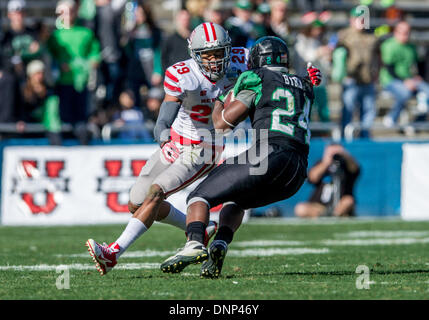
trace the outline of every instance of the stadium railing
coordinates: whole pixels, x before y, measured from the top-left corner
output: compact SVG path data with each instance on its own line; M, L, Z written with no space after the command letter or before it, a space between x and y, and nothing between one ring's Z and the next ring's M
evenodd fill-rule
M26 123L24 128L21 132L17 128L17 124L13 122L14 123L0 123L0 135L5 134L14 134L22 136L23 138L27 135L36 134L42 134L47 132L46 128L42 124L34 123ZM94 138L100 138L100 131L96 125L91 123L86 124L86 129L91 133ZM67 123L63 123L61 127L61 133L71 133L75 130L72 125Z
M24 130L22 132L17 130L17 124L15 123L0 123L0 133L17 133L17 134L21 133L25 134L26 133L32 134L37 133L42 133L46 132L46 128L43 125L35 123L26 123L25 126ZM73 127L69 124L63 124L61 128L61 132L69 132L73 131Z
M330 135L332 139L338 141L341 137L341 129L339 124L332 122L319 122L315 121L310 123L310 128L313 134L326 134ZM107 123L102 127L101 132L101 137L104 142L108 142L112 140L113 135L118 133L122 131L136 129L140 129L143 127L140 125L118 125L114 123ZM151 128L145 128L150 129Z
M389 136L397 140L398 138L398 133L403 133L407 137L403 137L406 139L414 136L418 133L429 133L429 122L416 122L414 123L402 124L398 124L388 127L381 123L374 123L370 129L373 136L379 136L382 134L389 134ZM352 122L347 125L344 129L344 137L346 141L350 142L356 139L358 132L363 129L361 122Z

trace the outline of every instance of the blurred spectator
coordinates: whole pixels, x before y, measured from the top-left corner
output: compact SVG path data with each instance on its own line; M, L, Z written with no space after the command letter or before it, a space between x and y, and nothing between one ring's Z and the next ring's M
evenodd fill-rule
M274 0L270 2L271 9L270 22L271 28L274 32L276 36L281 38L289 44L291 43L289 38L290 32L290 27L287 21L287 2L283 0Z
M254 39L251 37L254 31L255 25L253 21L251 20L253 7L252 3L248 0L237 0L233 9L234 16L228 18L225 22L225 27L229 34L231 38L233 46L237 47L241 46L250 48L253 44Z
M131 89L135 96L137 106L141 106L140 89L143 85L149 88L160 84L162 80L161 49L161 31L155 23L150 5L143 1L139 1L135 10L135 25L133 29L127 36L125 49L127 56L128 63L127 78L127 88Z
M225 22L225 14L223 8L223 6L220 0L213 0L206 9L204 15L205 21L212 22L217 24L223 26Z
M126 90L120 94L119 101L121 109L113 116L115 127L122 128L119 133L118 137L122 139L142 139L150 143L153 139L149 131L145 128L144 121L144 117L142 112L135 104L135 100L134 93L130 90Z
M100 42L101 55L102 61L100 67L101 81L105 87L104 110L109 106L116 104L121 88L121 70L120 61L121 57L120 38L121 8L115 10L112 5L112 0L96 0L95 34Z
M330 59L332 50L329 46L324 44L324 38L325 28L323 23L317 20L304 28L302 32L297 35L295 47L296 55L294 61L297 74L305 76L307 62L311 62L321 70L323 75L328 75L330 70ZM327 83L328 77L325 76L321 85L313 88L315 96L314 103L317 109L319 120L325 122L330 121L330 117L328 103Z
M313 218L321 216L332 216L341 217L354 216L355 200L353 192L355 183L360 173L360 169L358 164L354 158L346 151L344 147L338 144L331 144L326 147L324 153L323 158L317 162L309 171L308 177L308 181L316 187L308 202L302 202L297 204L295 208L295 215L299 217L308 218Z
M0 123L15 122L15 106L17 102L18 95L18 86L15 78L12 73L0 67L0 102L1 100L0 107Z
M98 0L79 0L78 2L79 8L77 14L78 25L84 26L91 29L92 30L94 30L95 25L96 7L96 1Z
M322 1L318 0L297 0L293 1L295 5L293 6L299 9L299 11L304 12L302 13L306 14L312 13L316 11L321 11L321 10L323 6Z
M400 22L404 17L404 12L394 6L390 6L383 14L383 16L386 20L386 23L379 26L374 30L374 34L377 38L375 46L375 57L377 71L381 69L383 65L381 54L381 45L384 41L393 36L393 32L394 26ZM375 80L379 81L379 77Z
M17 119L18 117L17 128L19 133L25 131L26 123L41 123L47 131L47 135L52 145L61 145L61 123L59 113L59 99L52 88L47 86L44 75L45 67L42 61L38 60L34 60L29 63L26 70L27 80L21 91L22 95L22 102L17 106L18 112Z
M151 121L152 123L153 124L148 123L148 127L150 127L154 126L158 116L161 104L164 98L164 90L160 87L154 87L149 90L146 101L145 106L143 109L144 115L147 122Z
M174 33L170 35L163 41L161 57L162 59L162 68L164 72L167 68L180 61L186 60L190 58L188 51L188 44L187 40L189 36L191 31L190 26L190 13L186 10L180 10L176 16L176 28Z
M52 57L47 47L47 43L52 33L53 26L52 28L47 22L41 21L36 24L36 28L35 28L41 49L41 56L37 59L42 61L46 67L45 69L44 76L45 80L49 86L54 86L55 82L55 74L58 74L58 69L54 68L54 65Z
M192 31L196 26L197 26L204 22L205 22L204 17L204 13L208 5L208 0L187 0L186 3L186 8L190 14L191 16L190 27Z
M262 3L258 5L256 10L253 15L253 20L255 24L252 36L253 39L257 39L264 36L276 36L275 32L272 30L270 22L270 12L271 12L269 3L263 2Z
M429 84L423 81L422 77L418 75L418 67L417 69L418 57L416 47L409 42L410 32L410 26L407 22L403 21L396 25L393 36L382 43L381 48L381 55L383 66L380 72L380 84L394 96L394 102L391 110L388 115L384 117L383 122L386 126L390 127L397 123L400 113L405 107L407 102L414 94L418 94L419 109L422 114L415 120L420 121L425 120L427 112L427 107L429 95Z
M351 10L350 27L339 31L338 36L338 43L333 55L332 80L343 83L343 91L342 96L343 104L341 125L344 133L344 128L351 122L357 105L359 106L360 118L362 129L360 133L360 137L369 137L369 131L373 124L376 114L376 91L374 82L376 78L376 72L373 70L375 59L374 60L376 39L374 35L364 32L364 28L360 14L356 8Z
M36 32L32 29L24 25L25 9L27 3L23 0L12 0L8 2L7 9L8 13L7 14L10 24L9 28L5 33L1 43L3 64L7 68L12 71L19 81L21 82L25 81L25 69L27 64L32 60L40 57L41 51L40 45L37 36Z
M64 21L64 25L59 28L55 29L48 41L48 46L49 50L60 69L60 74L57 84L57 89L60 100L60 115L62 122L72 124L75 129L75 134L83 145L88 142L88 134L86 130L86 122L88 118L88 91L87 87L89 75L92 69L97 67L100 61L100 56L99 43L90 29L75 24L78 7L74 0L60 0L57 6L59 11L64 10L69 13L68 21Z

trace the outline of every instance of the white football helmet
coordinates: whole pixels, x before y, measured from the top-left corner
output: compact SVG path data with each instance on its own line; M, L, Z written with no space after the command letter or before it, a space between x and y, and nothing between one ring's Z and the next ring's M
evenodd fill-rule
M199 24L192 32L188 40L190 56L196 61L202 73L208 77L212 81L217 81L221 79L225 73L230 63L231 41L227 31L220 25L210 22ZM219 49L224 49L223 58L208 62L209 61L203 62L201 56L202 53Z

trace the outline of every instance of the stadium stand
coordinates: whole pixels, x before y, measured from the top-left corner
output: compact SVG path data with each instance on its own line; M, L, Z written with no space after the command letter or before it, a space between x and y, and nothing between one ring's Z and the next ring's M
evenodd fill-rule
M374 138L383 137L402 136L425 137L429 136L429 126L424 123L416 125L410 122L418 112L416 98L409 99L407 110L402 114L398 125L387 129L382 123L382 119L392 105L392 97L378 86L377 103L377 116L371 131ZM421 55L427 55L429 44L429 5L428 1L411 1L401 0L395 2L395 7L403 12L405 19L409 22L412 29L411 41L417 44ZM335 139L339 139L338 128L338 123L341 116L342 103L341 98L342 87L339 83L329 82L328 89L329 105L331 122L324 123L313 121L312 126L314 136L329 136ZM327 34L331 35L348 26L348 19L350 10L357 5L360 1L320 0L317 5L321 10L331 12L331 17L326 22ZM52 0L27 0L25 23L32 25L42 22L52 28L55 24L55 7L58 1ZM147 1L152 7L158 25L165 33L173 31L173 19L180 7L176 1L153 1ZM295 34L305 26L302 18L304 13L296 1L290 0L288 6L288 11L287 15L292 34ZM392 25L392 22L384 17L386 10L377 0L370 7L371 18L370 23L370 32L383 25ZM120 129L109 123L102 123L97 130L94 125L90 128L93 136L108 139ZM346 138L350 140L356 137L361 125L356 118L347 129ZM7 16L7 0L0 0L0 21L3 28L8 25ZM220 7L229 14L236 1L229 0L220 2ZM11 123L0 124L0 135L8 134L14 131ZM27 127L23 134L29 134L43 131L41 126L35 124ZM429 63L421 65L426 82L429 76L428 67ZM69 132L70 128L66 125L61 129L65 132ZM186 1L182 1L182 5L186 5Z

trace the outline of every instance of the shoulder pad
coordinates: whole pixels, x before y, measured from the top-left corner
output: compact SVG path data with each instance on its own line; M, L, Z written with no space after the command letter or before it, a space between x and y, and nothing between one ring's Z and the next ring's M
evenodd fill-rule
M242 47L233 47L231 50L231 61L230 65L226 74L226 77L230 80L234 81L239 77L241 73L247 70L247 65L249 53L249 49Z
M165 73L164 84L164 89L167 94L178 97L182 96L187 90L191 90L199 84L195 83L198 82L195 76L193 76L193 72L190 63L193 60L191 59L176 63L168 68Z

